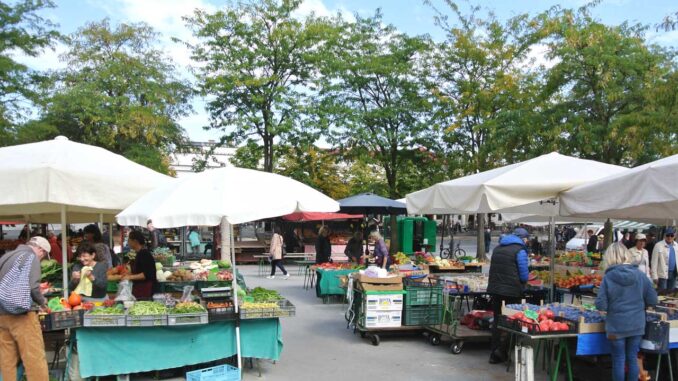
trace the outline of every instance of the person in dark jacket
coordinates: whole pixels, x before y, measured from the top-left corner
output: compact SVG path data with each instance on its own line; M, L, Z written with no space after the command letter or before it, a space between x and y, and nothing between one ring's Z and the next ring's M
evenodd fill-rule
M502 342L501 333L497 327L498 318L502 312L502 304L519 303L523 294L523 290L529 275L529 263L526 245L529 239L529 233L523 228L516 228L513 233L502 237L498 246L492 252L487 292L491 295L492 305L495 318L492 324L492 350L489 362L493 364L504 362L508 354L507 342Z
M329 238L329 230L326 226L322 226L319 231L317 239L315 244L316 254L316 264L331 262L331 244Z
M146 241L144 235L139 231L136 230L129 233L129 247L137 253L131 269L131 274L126 275L121 279L133 281L133 288L132 292L135 297L140 300L150 300L152 297L157 284L155 261L151 253L146 247Z
M350 260L358 264L361 262L361 258L363 254L363 239L362 232L356 231L347 244L344 252Z
M598 242L598 236L594 234L593 230L590 229L587 231L588 235L588 242L586 247L587 251L593 253L593 252L597 252Z
M623 243L617 242L608 247L605 253L605 260L608 265L595 302L597 310L607 312L605 326L608 339L610 343L612 358L612 381L625 381L625 367L628 366L628 380L637 380L639 375L639 369L637 357L641 340L645 330L646 319L645 314L646 307L655 305L658 301L657 294L648 278L632 264L632 256Z

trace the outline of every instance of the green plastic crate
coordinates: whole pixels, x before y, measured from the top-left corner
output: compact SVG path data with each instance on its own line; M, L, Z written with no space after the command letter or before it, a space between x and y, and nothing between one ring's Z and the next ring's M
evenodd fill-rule
M441 304L436 306L405 306L404 312L403 325L408 326L436 325L441 323L442 319L443 307Z
M442 286L431 286L425 283L423 284L426 286L414 286L408 285L406 286L405 303L406 306L433 306L442 305L443 297L442 290Z

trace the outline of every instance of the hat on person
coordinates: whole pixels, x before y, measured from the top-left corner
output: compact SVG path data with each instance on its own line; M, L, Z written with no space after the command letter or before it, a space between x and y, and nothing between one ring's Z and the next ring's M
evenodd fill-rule
M675 236L676 230L674 227L667 227L665 233L665 235L674 234Z
M647 240L647 239L646 235L642 233L638 233L636 236L636 240Z
M512 233L520 238L524 239L529 237L529 234L527 230L523 228L516 228Z
M33 244L33 245L41 248L47 252L48 254L51 250L51 246L49 242L45 238L38 236L37 236L30 239L29 244Z

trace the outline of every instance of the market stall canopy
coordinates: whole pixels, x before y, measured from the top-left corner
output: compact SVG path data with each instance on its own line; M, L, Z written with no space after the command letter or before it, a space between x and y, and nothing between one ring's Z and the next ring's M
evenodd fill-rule
M195 225L204 226L220 225L223 216L229 224L234 224L287 215L296 212L334 212L339 210L339 203L310 187L290 178L271 173L233 167L225 167L207 171L172 182L147 193L118 215L117 220L123 226L145 226L148 219L152 219L155 227L166 228Z
M61 222L61 207L65 205L69 223L97 221L102 213L106 221L113 221L113 216L125 208L148 191L158 186L173 181L171 177L161 174L102 148L69 141L66 137L61 136L52 140L35 143L0 148L0 177L4 179L0 184L0 216L31 222L52 223Z
M582 185L561 194L560 198L561 202L560 210L562 215L582 217L599 217L648 221L663 223L678 218L678 154L662 159L621 172L592 183Z
M406 195L408 212L415 214L454 214L475 213L512 212L551 216L558 216L558 207L550 202L543 202L555 198L559 193L579 185L591 182L607 176L629 170L622 167L567 156L554 152L530 160L472 175L436 184L428 188Z
M406 204L400 202L376 195L372 193L363 193L357 195L342 199L338 201L340 205L340 211L346 213L379 214L407 214Z
M353 219L362 219L364 216L361 214L330 213L314 212L297 212L281 217L287 221L297 222L314 221L344 220Z

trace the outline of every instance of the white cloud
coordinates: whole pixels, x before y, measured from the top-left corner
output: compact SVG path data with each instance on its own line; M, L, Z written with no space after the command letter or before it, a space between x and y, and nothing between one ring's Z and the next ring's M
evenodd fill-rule
M40 71L56 70L65 68L66 64L60 60L59 56L66 52L66 45L58 41L53 48L46 48L39 56L35 57L27 55L21 51L15 51L10 53L16 61L25 65L32 69Z
M354 14L344 7L340 6L335 9L331 10L324 4L322 0L304 0L300 5L293 13L293 17L300 19L302 19L313 14L318 17L331 17L337 14L337 12L341 14L344 19L351 22L355 22L355 18Z
M547 56L549 47L545 44L534 44L529 50L527 54L526 60L522 64L522 66L533 67L539 67L541 66L545 68L550 69L558 63L558 60L549 59Z

